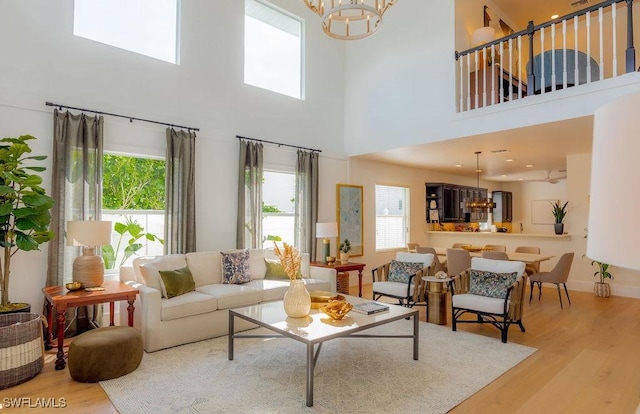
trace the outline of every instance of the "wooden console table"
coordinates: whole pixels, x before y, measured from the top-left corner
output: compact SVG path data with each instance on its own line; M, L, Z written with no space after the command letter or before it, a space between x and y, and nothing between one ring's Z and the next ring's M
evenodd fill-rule
M54 307L57 315L57 342L58 346L57 357L55 365L55 370L61 370L65 368L64 349L65 312L69 308L91 305L110 302L110 326L114 326L114 301L126 300L129 304L128 309L128 325L133 326L134 305L133 305L139 290L119 281L105 281L102 285L106 290L88 292L83 289L75 291L68 291L64 286L55 286L43 288L43 292L45 296L47 319L49 325L47 339L48 345L52 345L52 335L51 328L53 320L53 309Z
M362 298L362 273L366 264L351 262L344 264L338 261L334 263L330 264L324 262L319 262L313 261L309 264L312 266L334 269L336 273L336 281L339 272L358 271L358 296Z

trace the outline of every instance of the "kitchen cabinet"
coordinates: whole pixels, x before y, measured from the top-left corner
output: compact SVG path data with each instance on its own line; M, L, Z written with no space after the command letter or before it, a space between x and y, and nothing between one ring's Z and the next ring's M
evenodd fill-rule
M472 199L475 197L487 197L487 189L479 189L475 187L463 186L445 183L426 183L426 199L427 221L432 223L437 221L442 222L464 222L467 215L469 221L483 221L487 219L486 215L476 211L470 211L464 208L464 202L467 198ZM434 210L437 211L438 220L434 220L435 215Z
M512 193L507 191L492 191L492 197L493 201L496 205L493 211L493 221L497 223L502 223L509 222L509 223L513 221L512 200Z

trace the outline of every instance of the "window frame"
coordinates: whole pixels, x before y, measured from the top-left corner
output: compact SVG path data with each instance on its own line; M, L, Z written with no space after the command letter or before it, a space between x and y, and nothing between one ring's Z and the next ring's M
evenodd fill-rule
M378 252L392 251L406 248L406 244L410 239L410 217L411 187L407 185L375 184L374 189L374 194L375 230L375 251ZM386 245L379 248L379 234L382 230L379 226L379 217L389 217L389 214L378 214L378 192L380 187L388 188L403 189L403 196L404 204L402 208L403 214L399 215L394 214L393 217L401 217L404 222L403 242L396 246L390 246Z

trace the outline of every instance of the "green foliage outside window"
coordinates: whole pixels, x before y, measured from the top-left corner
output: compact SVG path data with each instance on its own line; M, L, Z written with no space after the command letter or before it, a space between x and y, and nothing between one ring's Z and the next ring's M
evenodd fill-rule
M165 160L160 160L105 154L103 158L103 209L114 210L164 210L165 196Z

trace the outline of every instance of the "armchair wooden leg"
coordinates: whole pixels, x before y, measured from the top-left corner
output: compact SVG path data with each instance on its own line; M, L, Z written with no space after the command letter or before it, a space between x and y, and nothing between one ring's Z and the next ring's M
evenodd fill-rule
M519 319L518 324L522 332L526 332L526 331L521 320L520 321Z

